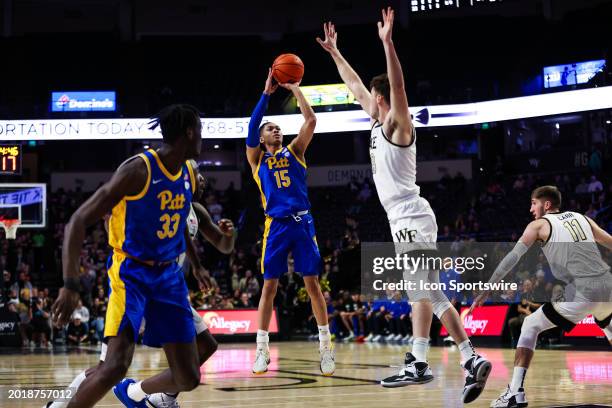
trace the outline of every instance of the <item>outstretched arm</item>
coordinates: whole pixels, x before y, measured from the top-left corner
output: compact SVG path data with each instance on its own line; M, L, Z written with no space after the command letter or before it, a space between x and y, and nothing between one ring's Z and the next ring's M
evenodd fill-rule
M595 240L599 244L605 247L610 250L612 250L612 236L609 234L590 218L585 216L591 226Z
M386 58L387 70L390 88L390 101L389 124L395 131L389 132L392 136L392 142L403 145L408 145L412 143L413 135L413 126L409 109L401 64L397 55L392 38L392 34L394 18L394 11L390 6L386 10L382 9L382 15L383 21L377 23L379 36L383 44Z
M199 221L199 230L208 242L209 241L216 249L225 254L229 254L233 251L236 237L234 225L230 219L223 219L219 221L218 226L214 223L206 209L200 203L192 203L194 210L195 211Z
M316 39L323 49L329 53L333 59L340 75L343 81L348 87L362 107L365 112L373 119L377 119L376 114L372 108L371 95L369 91L363 83L361 79L342 55L337 47L337 34L333 23L327 21L324 25L325 40L318 37Z
M136 195L145 188L148 172L147 168L142 159L133 159L120 167L113 176L110 181L97 190L90 198L77 209L66 226L62 252L62 258L64 286L60 291L58 298L52 307L54 323L61 325L67 324L79 298L79 261L82 245L85 238L86 228L97 222L113 209L125 196Z
M267 108L270 96L277 88L279 84L274 84L272 76L271 69L269 69L268 77L267 77L263 93L258 103L253 111L249 122L248 133L246 143L246 153L248 161L252 168L254 169L257 165L261 151L260 148L260 143L259 128L264 114Z
M304 117L304 122L296 138L291 142L290 146L295 153L303 162L305 152L313 137L316 124L316 116L312 108L303 94L299 87L299 82L295 83L279 84L283 87L291 91L296 98L300 107L300 111Z
M502 260L489 280L489 282L494 283L500 282L516 265L522 257L535 242L543 238L544 231L542 231L544 224L548 225L545 220L537 220L530 223L526 228L523 234L515 246ZM482 306L490 294L490 291L484 291L477 296L470 308L470 314L477 307Z

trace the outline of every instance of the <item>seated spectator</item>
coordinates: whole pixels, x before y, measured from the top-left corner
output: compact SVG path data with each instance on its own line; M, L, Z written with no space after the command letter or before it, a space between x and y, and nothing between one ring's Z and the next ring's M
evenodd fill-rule
M517 306L518 315L508 320L508 325L510 330L512 345L513 349L516 347L524 319L539 308L542 305L534 302L533 283L528 279L524 279L523 284L520 303Z
M77 307L73 313L73 320L77 313L81 316L81 323L84 325L86 333L90 332L89 331L89 322L90 316L89 309L83 305L83 301L79 298Z
M87 331L85 327L82 323L82 317L79 313L75 313L72 318L72 321L69 323L67 331L67 345L78 346L87 340L88 336Z
M253 308L253 305L247 293L242 293L240 297L240 301L236 308Z
M588 193L593 193L603 191L603 184L597 179L595 175L591 175L591 179L587 189Z
M51 336L50 313L44 310L43 299L37 298L33 306L31 323L32 327L32 337L34 342L40 343L41 347L48 347Z
M97 341L103 342L104 336L105 318L108 305L108 299L109 298L105 297L104 291L101 287L98 291L98 296L94 299L94 303L92 321L92 328L96 335Z
M589 184L587 183L584 177L582 177L579 184L576 186L575 191L576 194L584 194L588 193Z

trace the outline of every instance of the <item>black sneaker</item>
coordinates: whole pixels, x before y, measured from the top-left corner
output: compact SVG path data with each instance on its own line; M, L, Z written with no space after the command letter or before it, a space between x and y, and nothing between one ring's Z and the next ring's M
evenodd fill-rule
M380 381L382 386L388 388L400 387L415 384L422 384L430 382L434 378L427 362L417 362L415 357L410 353L406 353L405 364L400 370L398 374L386 378Z
M491 371L492 366L490 362L480 355L475 354L465 362L462 366L466 372L466 378L463 393L463 403L470 403L477 399L484 389L486 382Z

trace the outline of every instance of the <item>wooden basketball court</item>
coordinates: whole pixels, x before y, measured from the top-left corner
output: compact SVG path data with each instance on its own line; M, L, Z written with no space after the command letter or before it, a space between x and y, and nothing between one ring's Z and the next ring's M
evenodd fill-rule
M202 369L202 385L192 392L179 396L181 407L341 407L425 406L430 407L459 407L463 381L463 373L459 365L459 351L455 348L431 348L430 362L435 378L433 382L424 385L392 389L385 389L377 385L380 379L393 373L396 369L389 366L401 364L407 346L375 344L336 344L337 371L333 377L324 377L318 372L318 343L292 342L272 344L270 371L265 375L253 376L250 371L254 355L254 343L221 344L218 351ZM612 352L538 350L527 378L527 396L530 407L575 406L583 404L612 405ZM60 389L67 385L75 375L85 368L97 364L98 350L94 347L69 352L34 350L0 355L0 407L42 407L46 401L39 399L8 399L7 390L17 388ZM481 397L469 406L486 407L505 388L512 373L514 351L506 349L481 348L478 350L492 361L493 369L487 388ZM145 347L138 347L128 375L139 380L158 372L167 366L163 352ZM103 407L122 407L111 391L97 406Z

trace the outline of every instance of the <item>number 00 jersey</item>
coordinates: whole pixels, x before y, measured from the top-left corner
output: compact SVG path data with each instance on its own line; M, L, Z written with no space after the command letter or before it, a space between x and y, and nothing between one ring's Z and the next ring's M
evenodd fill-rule
M139 155L147 166L147 179L144 189L137 195L124 197L113 209L109 224L109 244L114 250L143 261L153 261L157 262L170 261L176 258L185 251L184 231L191 206L192 197L196 187L196 183L193 171L190 165L186 162L178 173L173 175L166 169L155 151L151 149Z
M273 218L289 216L298 212L311 209L307 194L306 175L306 164L296 156L291 148L287 145L273 154L266 152L260 154L259 162L253 176L260 189L263 207L266 215Z
M585 216L575 212L547 213L544 217L550 224L551 230L549 238L542 249L556 278L567 282L577 278L597 277L607 273L610 269L603 259L595 241L591 226Z

